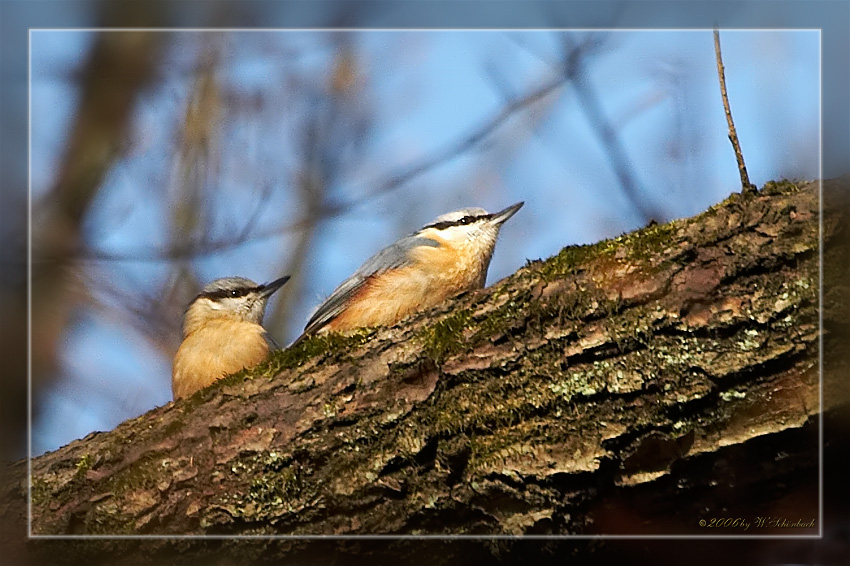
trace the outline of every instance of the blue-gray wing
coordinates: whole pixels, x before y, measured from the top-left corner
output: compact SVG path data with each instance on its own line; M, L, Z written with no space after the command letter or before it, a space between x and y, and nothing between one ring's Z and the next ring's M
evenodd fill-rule
M381 250L370 258L351 276L340 284L318 308L308 322L302 336L314 333L339 315L346 307L348 303L361 289L369 277L385 271L402 267L412 264L408 252L414 248L423 246L432 247L439 247L439 243L431 238L414 235L406 237Z
M280 347L270 334L268 332L264 332L263 335L264 338L269 347L270 351L273 351L281 349Z

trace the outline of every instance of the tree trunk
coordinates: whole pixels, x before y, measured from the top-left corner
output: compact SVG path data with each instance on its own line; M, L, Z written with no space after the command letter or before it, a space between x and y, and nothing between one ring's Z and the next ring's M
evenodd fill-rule
M693 218L655 226L590 246L568 247L547 261L534 261L491 288L461 297L391 328L364 331L352 337L315 337L280 353L254 371L237 374L185 400L157 408L106 433L96 433L32 460L32 534L37 535L141 535L580 534L818 534L818 463L820 410L835 416L847 394L843 361L836 348L847 319L841 292L845 265L843 207L827 206L822 220L825 288L822 335L819 331L819 195L817 184L772 183L753 196L735 195ZM211 557L245 557L247 550L271 558L328 559L339 543L154 540L93 543L32 541L30 545L56 562L84 559L87 564L147 563L175 550L201 563ZM26 516L26 462L11 465L10 482L0 514L5 522ZM399 543L409 557L437 564L499 547L453 545L458 551L417 556L413 543ZM847 192L847 178L824 183L825 195ZM819 392L819 339L824 336L824 397ZM759 516L796 522L756 525ZM720 523L725 518L745 520L750 525Z

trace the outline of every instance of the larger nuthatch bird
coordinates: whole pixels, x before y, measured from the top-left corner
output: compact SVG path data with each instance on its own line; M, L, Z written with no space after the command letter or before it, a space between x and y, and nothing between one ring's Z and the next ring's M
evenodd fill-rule
M175 399L186 397L222 378L244 368L254 366L267 358L271 349L276 347L261 324L268 298L288 280L288 276L260 286L247 278L235 277L221 278L208 283L187 308L183 325L183 341L174 358L172 374L172 391Z
M525 203L519 202L499 212L491 214L480 208L466 208L442 215L416 232L383 249L366 261L354 274L339 285L314 313L296 343L308 335L326 332L342 332L364 327L393 324L410 314L435 306L449 298L470 290L483 288L498 234L503 223L518 211Z

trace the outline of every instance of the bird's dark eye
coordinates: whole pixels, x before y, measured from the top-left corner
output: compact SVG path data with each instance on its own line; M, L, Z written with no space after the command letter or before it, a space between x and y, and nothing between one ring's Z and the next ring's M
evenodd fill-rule
M466 225L470 223L473 219L472 217L466 216L459 220L459 224L464 225Z
M230 291L229 294L232 297L238 297L240 296L240 292L238 289L234 289Z

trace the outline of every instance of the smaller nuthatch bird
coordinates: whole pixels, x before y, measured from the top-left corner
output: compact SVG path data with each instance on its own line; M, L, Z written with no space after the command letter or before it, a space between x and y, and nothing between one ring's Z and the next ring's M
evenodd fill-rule
M492 215L481 208L466 208L442 215L416 232L383 249L366 261L354 274L339 285L314 313L296 343L308 335L327 332L346 332L357 328L393 324L410 314L436 306L447 299L467 291L484 288L487 272L501 226L524 205L520 202Z
M174 399L186 397L228 375L264 361L276 346L261 324L267 302L271 295L289 280L287 276L266 284L259 285L249 279L238 277L228 277L215 280L205 286L200 293L188 306L183 323L183 341L174 358L172 373L172 389Z

